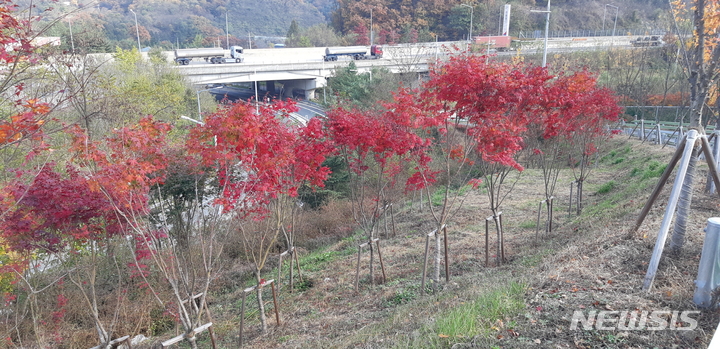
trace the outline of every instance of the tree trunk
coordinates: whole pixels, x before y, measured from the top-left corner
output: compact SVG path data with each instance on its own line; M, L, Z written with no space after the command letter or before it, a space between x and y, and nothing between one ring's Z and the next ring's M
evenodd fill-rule
M194 335L193 337L187 339L190 344L191 348L194 349L198 349L197 343L197 339Z
M576 181L576 209L577 215L580 215L582 210L582 194L583 180L582 178Z
M290 259L289 282L290 288L290 293L293 293L294 289L294 271L293 273L294 265L294 255L297 251L293 248L290 254L289 253Z
M503 262L503 234L499 216L493 211L493 220L495 224L496 228L497 240L497 257L496 255L497 266L500 266Z
M440 280L440 276L442 256L441 249L442 248L441 243L441 226L439 226L436 231L435 236L435 258L434 262L433 285L433 292L437 291Z
M258 285L256 289L258 303L259 309L259 313L261 324L263 334L267 333L267 321L265 313L264 304L262 297L262 290L261 286L262 282L259 270L256 273L256 278Z
M370 281L371 285L375 286L374 277L374 251L372 242L373 238L373 235L371 235L370 241L368 245L370 253L370 260L369 267Z
M715 131L715 140L713 144L712 154L716 163L716 167L718 164L718 158L720 155L720 139L717 139L720 135L718 131ZM708 171L705 192L708 194L713 194L720 188L716 188L712 175L710 171ZM720 117L716 124L716 130L720 130ZM720 100L718 102L720 105Z
M700 146L696 143L694 146L686 174L684 180L678 203L677 214L670 243L670 253L676 255L680 253L684 244L687 226L693 194L693 187L695 178L697 161L699 156Z

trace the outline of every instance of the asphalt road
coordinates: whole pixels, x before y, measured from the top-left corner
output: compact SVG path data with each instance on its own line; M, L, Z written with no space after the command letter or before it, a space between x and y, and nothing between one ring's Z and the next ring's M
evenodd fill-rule
M223 86L208 89L207 92L213 95L218 102L222 101L226 99L232 102L242 100L246 101L250 100L254 100L255 96L254 90L249 88ZM308 101L297 101L298 112L294 113L293 117L303 123L318 115L323 116L325 115L325 110L321 105ZM262 100L266 96L273 100L279 96L267 94L263 91L260 91L259 96Z

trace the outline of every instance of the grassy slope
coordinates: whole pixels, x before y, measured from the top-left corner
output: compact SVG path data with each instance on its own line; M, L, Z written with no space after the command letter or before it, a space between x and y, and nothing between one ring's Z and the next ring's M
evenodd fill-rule
M375 348L434 348L438 347L515 348L601 348L682 348L707 346L718 320L716 312L706 310L699 316L700 328L694 331L569 331L570 317L574 310L661 310L694 310L692 296L706 218L716 215L716 200L697 192L687 248L680 259L663 258L653 291L644 294L640 289L670 189L668 185L635 239L625 239L626 234L674 150L627 139L623 136L607 142L602 159L585 186L586 206L581 216L567 214L567 205L572 172L563 172L559 179L555 209L555 232L536 241L534 223L542 190L540 172L531 169L525 170L503 210L506 228L508 264L485 267L483 224L487 199L480 192L472 195L450 225L451 279L437 294L422 295L419 289L425 234L432 229L428 219L409 206L398 215L398 236L383 240L383 254L389 279L384 285L370 286L367 274L367 255L364 255L360 293L353 290L359 236L348 238L322 250L304 254L301 260L306 289L291 294L284 289L279 293L283 324L275 329L272 313L268 310L272 331L266 336L259 335L256 305L252 296L248 298L245 337L247 348L339 348L352 347ZM241 295L239 287L227 287L214 291L212 309L221 347L235 347ZM269 293L264 297L272 310L272 299Z

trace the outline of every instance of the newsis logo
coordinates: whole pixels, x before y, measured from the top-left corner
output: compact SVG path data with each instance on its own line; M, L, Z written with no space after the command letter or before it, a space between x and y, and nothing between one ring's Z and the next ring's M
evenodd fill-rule
M585 312L580 310L575 310L573 314L570 326L570 330L577 330L580 324L584 330L606 330L637 331L646 330L650 331L673 330L683 331L684 330L694 330L698 324L697 320L693 317L700 313L700 311L673 311L667 310L645 311L599 311L593 310Z

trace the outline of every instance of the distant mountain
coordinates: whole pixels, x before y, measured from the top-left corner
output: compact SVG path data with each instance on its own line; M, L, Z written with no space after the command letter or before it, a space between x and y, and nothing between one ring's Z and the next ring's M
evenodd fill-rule
M474 1L444 0L267 0L263 1L237 0L104 0L73 14L84 0L73 0L54 2L34 0L35 11L52 6L55 10L44 14L51 18L70 13L75 40L97 43L95 47L134 47L138 33L143 46L184 47L198 47L225 44L226 22L229 29L231 44L247 45L248 36L252 36L253 43L258 43L257 37L283 37L294 19L302 29L323 23L330 23L342 35L362 33L362 28L369 28L371 11L374 17L373 26L378 39L393 38L397 40L434 40L436 34L442 40L457 40L466 36L470 22L468 7L460 6ZM630 29L670 27L667 0L625 0L621 2L604 0L552 0L550 30L592 30L617 28L617 33L621 34ZM512 4L510 35L516 35L521 31L528 33L544 29L544 16L529 10L545 8L546 0L475 0L473 15L473 34L478 35L496 35L499 30L504 4ZM47 33L57 36L69 36L69 21L63 21ZM17 0L18 5L29 5L31 0ZM140 30L135 30L135 14Z

